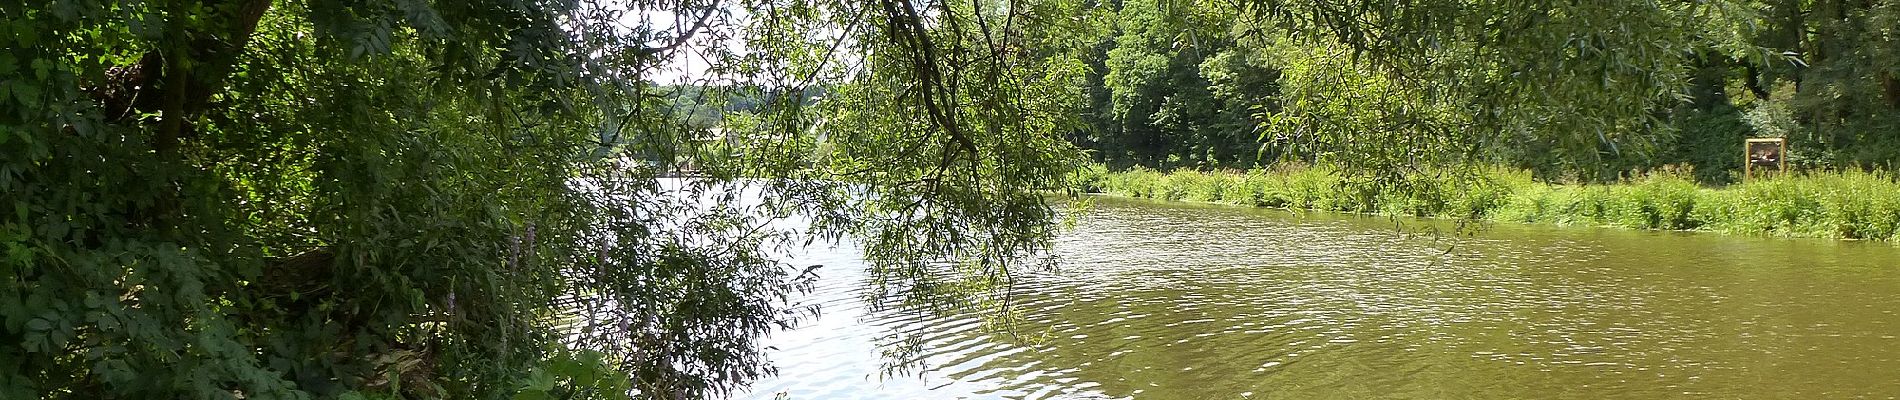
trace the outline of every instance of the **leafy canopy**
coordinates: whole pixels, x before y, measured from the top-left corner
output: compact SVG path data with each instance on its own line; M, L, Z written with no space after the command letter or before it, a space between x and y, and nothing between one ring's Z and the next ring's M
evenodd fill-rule
M1072 124L1073 80L1081 71L1069 53L1042 50L1063 39L1062 8L1008 4L812 1L55 1L0 4L0 208L0 249L0 398L413 398L696 397L721 394L771 370L756 339L809 311L792 300L815 271L783 263L779 251L817 239L864 237L879 292L907 308L970 304L1052 235L1052 212L1040 192L1059 187L1076 154L1056 133ZM715 64L698 86L826 96L762 95L763 103L723 124L723 141L675 112L676 85L661 85L654 76L690 51ZM659 174L688 163L706 176L674 181ZM782 224L792 214L811 219L808 228Z

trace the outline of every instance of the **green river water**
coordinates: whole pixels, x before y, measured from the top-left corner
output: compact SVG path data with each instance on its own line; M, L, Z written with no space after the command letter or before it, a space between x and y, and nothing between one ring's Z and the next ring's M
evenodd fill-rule
M1219 399L1432 399L1895 398L1900 391L1900 247L1884 243L1783 239L1569 227L1490 225L1473 234L1455 234L1446 223L1393 219L1095 198L1096 206L1057 244L1062 269L1030 276L1016 288L1026 330L1041 340L1017 340L984 332L975 315L930 316L870 311L858 298L862 267L849 247L813 249L800 260L824 264L826 276L808 300L821 305L823 316L769 339L780 376L757 383L739 398L844 399L1052 398ZM880 378L879 346L897 332L918 332L926 343L926 369L919 375Z

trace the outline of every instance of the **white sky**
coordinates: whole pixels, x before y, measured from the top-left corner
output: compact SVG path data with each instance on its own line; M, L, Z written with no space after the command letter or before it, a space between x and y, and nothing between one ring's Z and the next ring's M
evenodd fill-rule
M678 83L705 78L710 63L696 51L711 44L705 32L700 32L679 49L668 61L646 75L647 79L662 83ZM680 15L670 10L642 10L635 12L626 12L618 23L626 29L643 25L650 27L655 32L674 32L666 35L667 41L696 22L698 15ZM742 24L750 16L742 9L727 7L729 13L723 27L730 27ZM735 38L716 44L734 52L743 50L743 41ZM712 25L721 25L720 16L714 15ZM667 44L656 42L647 45L656 46Z
M745 51L745 41L737 36L716 42L703 30L673 54L667 62L645 74L645 78L661 83L678 83L709 79L720 81L736 78L708 76L709 61L700 55L700 50L712 46L721 46L726 52L739 53ZM695 23L698 15L680 15L670 10L640 10L623 13L618 25L630 31L634 27L645 26L654 32L674 32L665 35L669 40L683 30ZM727 15L714 15L713 29L731 29L741 27L749 22L751 15L741 7L734 7L728 4L725 8ZM807 40L829 41L839 39L842 27L825 27L825 28L803 33ZM833 57L848 58L849 54L833 54ZM656 42L647 45L656 46L667 44Z

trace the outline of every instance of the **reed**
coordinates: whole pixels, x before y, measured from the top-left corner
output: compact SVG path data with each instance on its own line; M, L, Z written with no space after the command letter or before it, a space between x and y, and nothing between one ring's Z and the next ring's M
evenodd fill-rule
M1167 173L1141 168L1112 173L1098 167L1084 170L1075 182L1081 191L1131 197L1275 208L1566 225L1608 226L1635 229L1708 231L1734 234L1886 240L1900 239L1900 184L1891 173L1853 170L1812 172L1757 179L1723 187L1699 186L1688 169L1661 169L1619 183L1586 185L1537 181L1526 171L1498 168L1425 174L1398 179L1381 180L1348 174L1337 168L1322 166L1286 166L1246 171L1180 171Z

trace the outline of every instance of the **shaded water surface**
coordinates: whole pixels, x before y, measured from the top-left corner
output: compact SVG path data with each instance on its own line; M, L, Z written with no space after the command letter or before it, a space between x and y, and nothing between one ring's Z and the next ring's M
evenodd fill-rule
M781 376L757 383L739 398L841 399L1054 398L1224 399L1503 398L1893 398L1900 393L1900 249L1889 244L1777 239L1599 229L1493 225L1474 235L1425 235L1426 222L1410 221L1400 236L1389 219L1102 199L1074 230L1059 240L1062 270L1033 276L1018 285L1017 300L1037 341L1026 341L985 333L974 316L925 316L870 311L856 297L863 278L851 249L815 249L805 261L826 264L826 277L810 300L823 306L823 317L770 339ZM898 331L923 332L928 362L923 376L881 378L877 344Z

